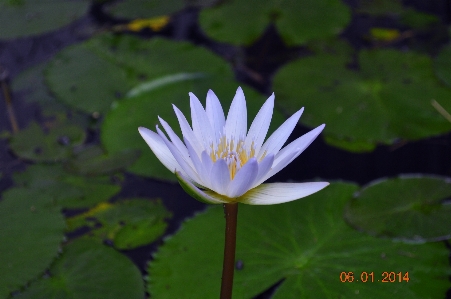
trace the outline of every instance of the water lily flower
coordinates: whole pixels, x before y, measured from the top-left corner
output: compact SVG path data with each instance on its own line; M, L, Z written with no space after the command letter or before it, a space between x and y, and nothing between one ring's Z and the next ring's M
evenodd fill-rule
M177 136L167 122L159 117L159 121L170 139L156 126L157 133L143 127L139 127L139 132L156 156L171 172L175 173L180 184L191 196L206 203L217 204L238 202L255 205L264 205L284 203L304 197L321 190L330 183L324 182L292 183L262 183L280 171L302 153L322 131L325 125L321 125L282 148L301 116L303 108L289 118L264 142L271 121L274 105L274 93L270 96L261 108L247 132L247 113L245 97L241 88L239 87L233 100L226 119L219 100L212 90L208 90L205 110L194 93L189 93L192 123L191 127L182 112L173 104L173 107L183 134L183 141Z

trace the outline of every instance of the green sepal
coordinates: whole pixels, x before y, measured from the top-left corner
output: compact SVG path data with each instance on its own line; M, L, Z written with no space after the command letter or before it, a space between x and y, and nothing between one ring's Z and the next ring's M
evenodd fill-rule
M226 203L230 202L226 200L226 197L214 193L209 195L210 194L207 194L197 187L183 176L180 171L175 171L175 174L181 186L190 196L199 201L208 204L219 204Z

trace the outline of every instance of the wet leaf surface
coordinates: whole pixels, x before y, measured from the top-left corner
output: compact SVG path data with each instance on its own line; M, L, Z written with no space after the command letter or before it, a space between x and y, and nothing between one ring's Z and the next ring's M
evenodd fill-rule
M264 1L253 0L251 1L225 1L219 5L201 11L200 18L200 24L212 38L237 45L244 44L248 45L260 36L268 25L274 24L287 44L301 44L311 40L321 39L333 36L341 32L350 20L350 11L342 2L334 0L316 1Z
M345 217L350 224L358 229L373 235L415 242L420 242L444 240L451 238L451 221L450 217L451 211L451 179L423 176L402 176L398 178L379 180L362 189L347 207Z
M448 251L443 244L429 244L415 245L378 239L353 230L343 220L343 208L358 188L356 185L345 183L334 183L322 191L306 198L285 204L270 206L257 206L239 205L239 213L236 257L242 264L235 274L234 295L238 298L250 298L262 292L271 286L282 281L272 298L328 298L351 297L357 294L366 298L385 298L396 296L415 298L433 298L444 293L450 286L447 276ZM215 298L220 288L223 238L224 220L222 207L214 207L190 220L185 223L178 234L168 239L155 255L149 266L149 291L154 297L179 298L184 296L195 298ZM408 273L409 281L403 280L383 284L384 272ZM341 282L340 277L341 272L354 272L355 282ZM375 282L361 282L367 278L364 273L373 273ZM202 289L197 286L197 281L202 281Z
M362 50L359 55L359 69L350 69L345 66L349 60L347 56L326 54L303 58L287 65L279 71L274 80L274 89L282 106L289 111L295 111L300 104L305 105L305 112L300 122L313 127L325 122L327 125L324 133L334 145L353 151L365 151L372 149L371 144L391 144L398 139L413 140L441 134L450 131L451 125L431 106L431 99L443 100L445 107L451 111L451 102L446 100L451 98L451 91L440 85L433 73L431 60L428 56L407 52L392 50Z
M81 239L72 242L64 247L64 251L62 255L52 266L49 270L50 276L43 277L33 283L22 293L15 298L31 298L35 299L54 298L64 299L81 298L89 299L110 298L120 298L143 299L144 288L141 274L134 264L126 257L113 249L90 240Z
M38 198L34 196L27 196L20 192L4 192L0 204L0 274L0 298L6 298L10 292L16 291L37 276L42 274L58 254L61 242L63 241L64 236L63 232L65 225L64 219L58 209L54 209L44 208L43 202L43 198Z
M91 228L89 235L94 236L102 241L110 241L118 249L130 249L147 244L151 243L163 235L167 226L166 220L171 217L171 213L165 209L160 200L151 201L146 199L128 199L110 203L102 203L83 213L68 219L68 230L71 231L85 226Z
M87 12L90 2L83 0L75 0L70 1L64 0L25 0L11 1L5 0L0 2L0 35L0 39L11 39L24 36L41 34L47 31L55 30L66 25L82 16Z

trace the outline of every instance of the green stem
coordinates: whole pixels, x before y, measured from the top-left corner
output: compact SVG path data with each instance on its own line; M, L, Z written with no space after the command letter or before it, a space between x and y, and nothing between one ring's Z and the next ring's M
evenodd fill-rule
M235 264L236 233L237 221L238 203L227 203L222 206L224 206L224 210L226 222L225 237L224 255L223 266L222 278L221 291L220 299L231 299L232 297L233 280Z

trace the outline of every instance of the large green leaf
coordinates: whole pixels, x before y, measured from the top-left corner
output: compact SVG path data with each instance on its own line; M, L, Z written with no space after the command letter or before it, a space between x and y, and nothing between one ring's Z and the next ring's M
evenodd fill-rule
M153 0L149 1L135 0L126 0L124 1L116 1L106 6L106 12L120 18L124 18L135 19L139 18L146 19L153 17L168 15L178 11L185 7L185 0Z
M100 146L94 145L90 145L76 151L75 156L65 164L65 169L77 174L86 175L97 175L113 173L124 169L134 163L138 158L140 154L138 150L131 150L127 149L113 154L107 154Z
M54 30L66 25L82 16L87 12L90 2L86 0L2 0L0 3L0 39L9 39L31 35L36 35L47 31Z
M60 245L64 237L63 232L65 225L64 219L58 209L48 209L43 207L43 203L41 199L35 197L27 196L19 192L20 193L4 193L0 206L0 298L6 298L10 292L17 290L46 270L58 253Z
M299 44L312 40L326 38L340 33L350 20L350 12L348 7L338 0L328 0L320 1L312 0L302 1L253 0L249 1L225 1L220 5L202 10L200 16L200 24L213 38L235 44L250 44L258 38L269 24L274 23L284 40L290 44Z
M58 121L53 124L52 123L48 133L44 132L37 123L32 123L26 128L13 135L10 142L10 146L13 152L18 156L24 159L42 162L56 162L68 159L71 155L74 147L83 143L85 136L84 129L72 124L62 123Z
M451 87L451 45L450 45L443 47L439 53L436 57L434 61L434 66L435 72L438 78L449 87Z
M149 148L138 132L138 127L143 126L155 131L155 126L158 122L158 115L170 124L173 130L181 136L180 128L171 104L177 106L190 120L188 91L194 92L204 104L207 90L212 88L220 100L226 114L238 86L230 77L209 76L200 78L171 82L154 89L119 102L115 108L108 113L102 128L102 141L108 151L114 153L129 148L138 149L142 152L138 161L128 170L137 174L176 181L175 175L165 168ZM248 114L248 124L261 107L265 98L249 88L244 88L244 93L246 97ZM284 121L281 113L274 111L270 129L270 133Z
M342 55L337 56L326 54L300 59L283 67L274 78L274 89L282 106L289 111L296 111L301 103L306 109L300 121L312 127L326 122L325 135L331 140L339 140L333 144L347 149L365 151L380 143L391 144L398 139L414 140L445 133L451 130L451 125L431 106L431 100L435 99L451 111L451 91L440 85L433 74L431 61L429 57L411 52L402 52L394 50L365 50L360 52L358 70L345 68L349 58Z
M84 213L68 219L68 228L70 231L86 226L91 228L90 235L94 235L102 241L110 240L117 249L129 249L148 244L154 241L164 233L167 226L165 220L171 217L171 213L165 209L160 200L152 201L144 199L129 199L111 203L103 203L96 206Z
M451 205L449 201L451 197L451 180L436 177L418 176L404 176L394 179L379 180L370 184L359 193L349 204L346 211L346 218L354 227L374 235L419 242L429 241L444 240L451 238ZM449 202L444 202L447 198Z
M120 36L104 35L63 50L48 66L46 79L51 89L62 101L76 108L91 113L96 112L105 113L114 101L122 98L131 89L141 84L177 74L195 74L218 80L230 80L234 77L229 66L218 57L204 49L185 42L176 42L158 38L150 40L145 40L130 36Z
M29 286L26 290L15 298L46 299L52 298L57 299L71 299L75 298L92 299L109 299L113 298L142 299L144 296L144 289L142 277L140 272L132 262L125 256L108 247L89 240L78 240L65 246L63 255L52 266L49 271L51 277L43 277Z
M29 167L22 173L15 174L14 177L17 187L6 192L20 192L26 196L36 196L45 200L46 205L70 208L85 208L107 200L120 191L120 187L117 183L113 183L108 176L87 177L72 175L64 172L61 165L34 165Z
M284 204L271 206L254 206L240 205L238 215L237 251L236 258L241 264L235 275L234 298L251 298L277 283L282 282L272 298L350 298L358 295L364 298L442 298L451 284L448 279L449 272L448 251L443 244L409 244L371 237L351 229L344 221L342 215L344 206L358 188L355 184L335 183L325 189L307 198ZM220 288L224 223L223 209L214 207L184 224L176 235L168 239L155 255L149 266L149 291L155 298L217 298ZM408 273L409 281L402 280L390 283L382 283L384 272ZM340 277L341 272L354 272L354 282L341 282ZM366 273L374 276L374 282L362 282Z

